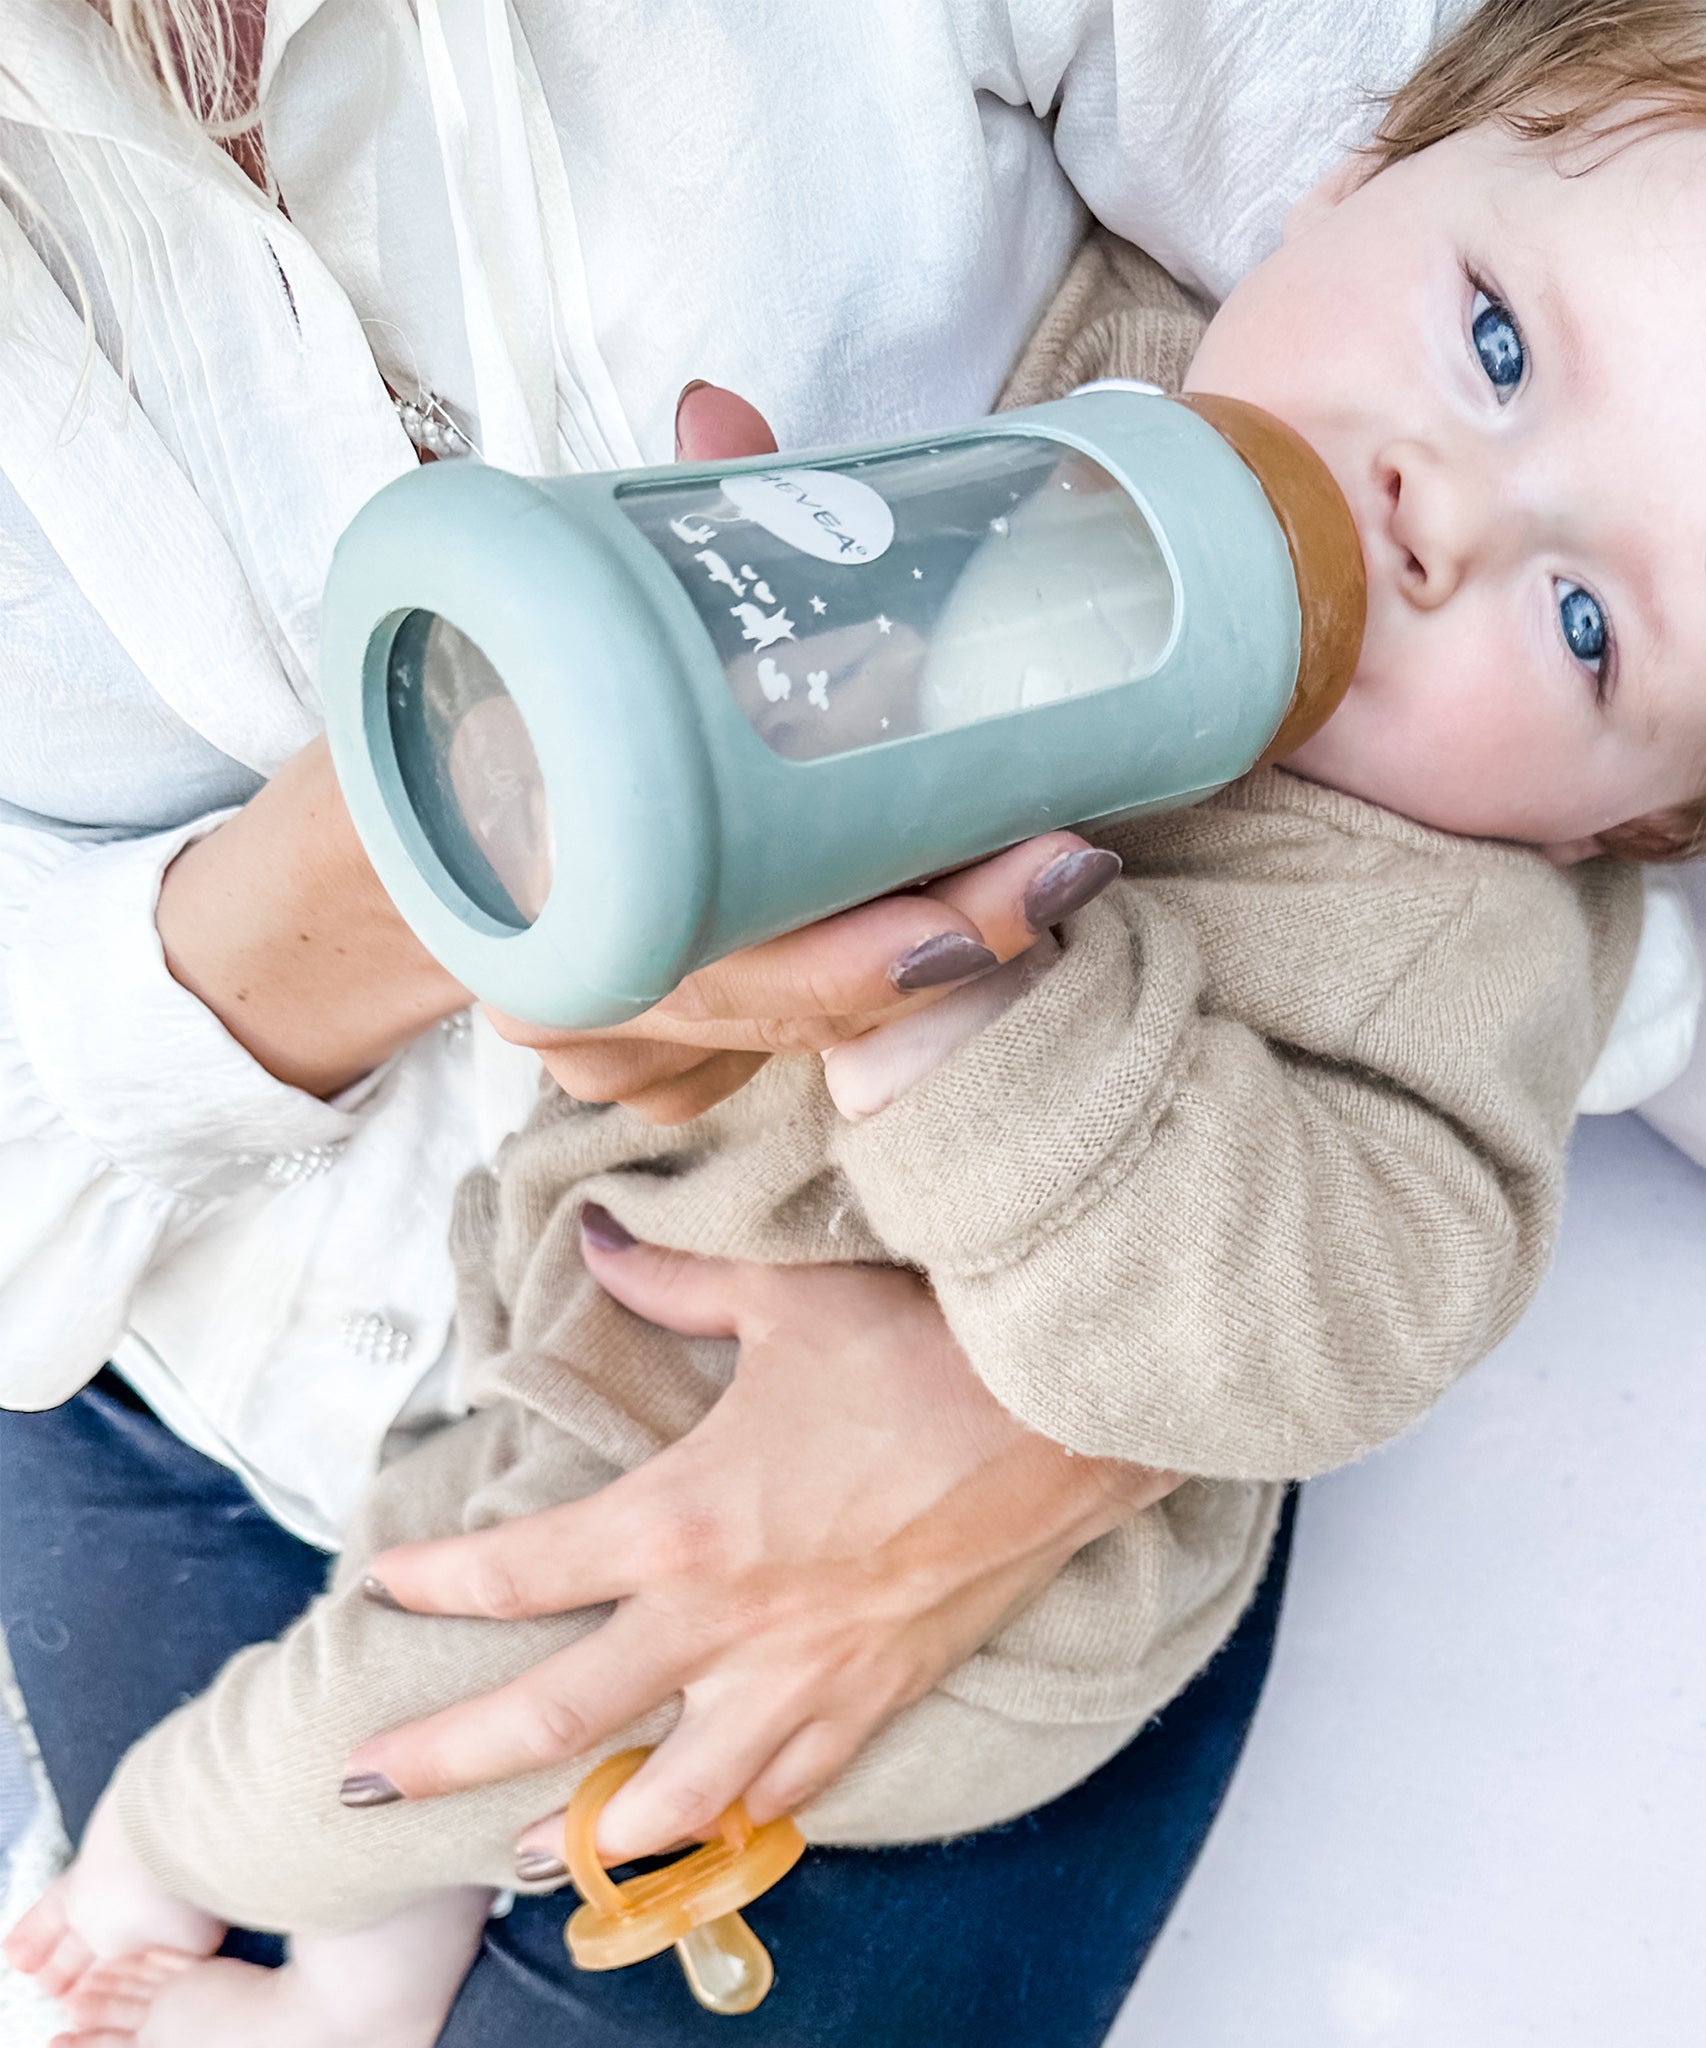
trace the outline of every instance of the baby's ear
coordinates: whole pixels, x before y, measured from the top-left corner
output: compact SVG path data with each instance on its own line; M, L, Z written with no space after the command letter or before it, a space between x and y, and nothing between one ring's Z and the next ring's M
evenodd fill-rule
M1595 837L1543 846L1539 849L1558 867L1570 866L1587 859L1604 856L1629 862L1668 863L1697 859L1706 853L1706 799L1649 813L1604 830Z
M1288 241L1313 226L1333 210L1369 179L1370 167L1360 156L1352 155L1345 158L1289 209L1284 222L1283 237Z
M1706 795L1693 801L1652 812L1601 832L1598 843L1601 851L1616 858L1657 863L1690 860L1706 856Z

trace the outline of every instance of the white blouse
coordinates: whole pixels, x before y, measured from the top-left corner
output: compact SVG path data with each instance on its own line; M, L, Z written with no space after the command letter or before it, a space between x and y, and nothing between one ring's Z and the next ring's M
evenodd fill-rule
M1283 208L1366 127L1369 91L1396 83L1465 0L861 0L854 7L748 0L685 7L649 0L272 0L262 81L265 128L286 211L274 211L218 150L184 134L128 77L88 0L0 0L0 152L65 240L0 207L0 1373L0 1401L26 1408L62 1401L111 1358L183 1436L240 1472L289 1527L330 1546L399 1412L449 1409L447 1212L454 1183L525 1112L534 1070L477 1029L436 1030L338 1103L303 1096L263 1072L165 970L152 913L165 864L317 731L316 608L333 541L356 508L413 460L384 386L436 393L491 461L542 471L667 459L678 390L701 375L751 396L792 446L929 428L983 413L1068 262L1088 207L1215 294L1275 241ZM65 287L67 248L92 289L95 348Z

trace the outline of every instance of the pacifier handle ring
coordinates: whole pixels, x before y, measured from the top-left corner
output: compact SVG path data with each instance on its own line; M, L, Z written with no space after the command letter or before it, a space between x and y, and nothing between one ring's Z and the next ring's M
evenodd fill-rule
M715 1825L712 1838L720 1838L732 1852L743 1850L756 1832L741 1797L736 1797L719 1817Z
M620 1912L623 1903L620 1889L609 1876L596 1848L596 1828L604 1808L617 1791L637 1774L652 1752L646 1749L633 1749L606 1758L585 1778L572 1797L564 1818L564 1859L574 1885L586 1902L607 1913Z
M597 1823L610 1799L638 1773L653 1752L649 1749L632 1749L604 1759L577 1788L565 1813L564 1830L565 1861L574 1884L584 1900L606 1912L619 1911L623 1903L620 1889L610 1878L596 1848ZM737 1798L724 1810L704 1840L721 1840L732 1852L743 1850L756 1832L741 1799Z

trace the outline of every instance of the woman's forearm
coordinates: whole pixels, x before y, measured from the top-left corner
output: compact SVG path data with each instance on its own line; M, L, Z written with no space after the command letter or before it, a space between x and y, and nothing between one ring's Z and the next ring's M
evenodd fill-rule
M335 1094L469 999L466 992L428 955L394 910L367 862L338 789L324 741L294 757L242 811L182 854L166 872L156 921L171 974L213 1012L255 1059L279 1079L316 1095Z

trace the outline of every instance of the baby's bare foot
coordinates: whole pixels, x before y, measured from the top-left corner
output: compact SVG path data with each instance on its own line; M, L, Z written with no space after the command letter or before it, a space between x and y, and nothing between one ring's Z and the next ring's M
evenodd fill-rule
M202 1958L176 1950L156 1947L93 1965L63 2000L73 2029L57 2037L50 2048L134 2048L159 1991L174 1977L201 1966Z
M60 1876L16 1925L4 1943L5 1960L19 1973L34 1978L45 1996L59 2001L77 1985L95 1962L94 1952L71 1923L69 1911L70 1873Z
M109 1801L103 1800L92 1815L74 1863L20 1922L7 1943L6 1955L16 1970L35 1977L47 1995L62 1999L92 1962L157 1948L180 1950L191 1956L211 1955L225 1935L225 1922L166 1891L128 1844Z
M273 1971L214 1957L225 1924L165 1892L129 1848L110 1810L96 1809L76 1864L47 1891L4 1944L8 1961L64 2006L73 2025L51 2048L432 2048L479 1941L492 1894L478 1887L432 1893L375 1927L345 1935L304 1936L293 1943L290 1964Z
M92 1817L76 1860L21 1920L4 1945L7 1961L21 1974L32 1977L43 1992L66 2007L78 2031L61 2038L85 2048L107 2048L107 2040L125 2038L125 2029L103 2023L100 2033L91 2036L77 2004L88 1992L101 2012L129 2011L135 2000L135 1986L151 1976L160 1980L215 1950L225 1931L223 1922L166 1892L130 1848L108 1802L103 1801Z
M339 1997L292 1966L271 1970L222 1958L205 1959L159 1948L89 1967L63 2001L73 2024L49 2048L432 2048L445 2014L440 2004L427 2011L405 1997L387 2002L384 2010L348 1985Z
M328 1997L328 1987L310 1980L293 1964L272 1971L221 1957L199 1963L161 1986L130 2037L114 2036L126 2048L432 2048L446 2013L442 2007L424 2015L399 1999L383 2011L348 1987L343 1997ZM110 2048L105 2036L74 2037L66 2048Z
M203 1959L157 1949L87 1968L65 2001L76 2026L52 2048L432 2048L477 1945L491 1894L473 1889L433 1894L376 1927L348 1935L303 1937L293 1944L291 1962L273 1971L221 1958Z

